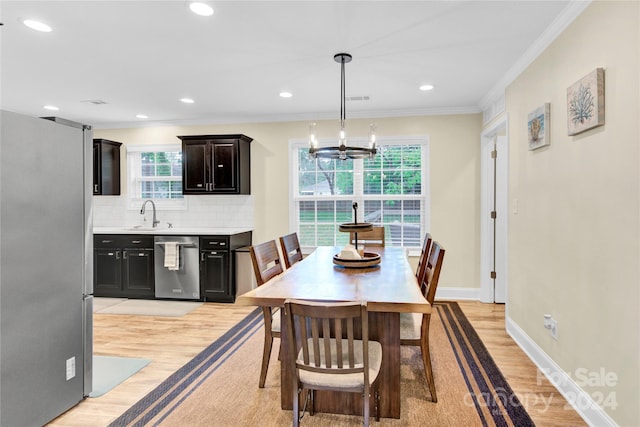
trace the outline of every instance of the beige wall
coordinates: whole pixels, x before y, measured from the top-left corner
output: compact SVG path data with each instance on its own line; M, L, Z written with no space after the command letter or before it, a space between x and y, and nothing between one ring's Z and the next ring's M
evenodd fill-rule
M479 287L479 137L481 129L481 114L465 115L414 117L376 119L378 137L414 135L427 135L430 142L430 174L431 214L430 231L447 250L445 265L439 286L475 288ZM308 122L279 122L273 123L140 128L129 129L95 130L94 137L111 139L127 144L154 144L179 142L175 135L186 135L228 133L243 133L253 138L252 147L252 193L255 209L254 226L254 242L275 238L289 232L289 140L305 138L308 134ZM348 119L349 134L367 136L370 120ZM318 122L318 138L329 138L335 136L337 129L337 121Z
M509 187L509 263L508 314L564 371L574 376L578 368L597 373L602 368L617 375L617 385L613 387L594 387L578 382L597 402L601 391L606 398L613 391L618 404L616 409L602 405L610 417L623 426L640 426L639 398L640 382L640 316L639 236L640 202L639 100L640 2L598 2L591 4L507 90L506 103L509 119L510 162ZM567 136L566 88L597 67L605 67L606 125L572 137ZM551 102L551 146L534 151L527 151L527 113L546 102ZM559 339L555 342L543 327L543 313L551 313L558 322ZM512 213L517 199L518 214Z

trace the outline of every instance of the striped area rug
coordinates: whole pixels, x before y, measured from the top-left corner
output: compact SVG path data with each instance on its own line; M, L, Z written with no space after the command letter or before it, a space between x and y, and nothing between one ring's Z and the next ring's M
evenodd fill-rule
M110 427L133 426L273 426L290 425L293 412L280 409L280 369L276 350L272 355L265 389L258 389L258 385L263 339L261 310L256 310L249 315L110 424ZM372 425L391 426L533 426L533 422L492 359L475 331L456 302L436 302L432 316L430 342L438 402L433 404L429 399L419 347L402 347L401 388L401 419L384 419ZM362 417L330 414L316 414L312 417L306 414L302 422L302 426L362 425Z

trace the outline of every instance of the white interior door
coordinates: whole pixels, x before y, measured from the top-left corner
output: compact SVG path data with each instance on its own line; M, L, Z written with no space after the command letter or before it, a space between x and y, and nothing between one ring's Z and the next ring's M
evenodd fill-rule
M481 302L494 303L506 303L507 281L507 208L508 154L508 142L506 128L507 122L505 118L482 134L481 143L481 282Z

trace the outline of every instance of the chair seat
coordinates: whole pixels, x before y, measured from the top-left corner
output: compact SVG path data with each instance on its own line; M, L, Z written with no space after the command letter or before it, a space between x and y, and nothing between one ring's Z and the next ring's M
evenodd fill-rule
M302 383L313 386L320 387L341 388L348 389L360 387L364 386L364 376L362 373L346 374L337 374L333 375L325 373L319 373L307 371L299 369L299 377ZM369 379L372 383L377 377L381 368L382 356L382 348L380 343L375 341L369 341ZM356 366L363 367L363 356L362 341L358 340L354 340L354 361ZM331 339L332 365L337 368L335 340ZM313 343L312 339L308 339L309 343L309 356L311 362L313 359ZM320 346L321 366L325 368L324 357L324 348ZM348 367L348 360L346 351L343 358L343 366ZM298 356L298 362L303 360L302 349Z
M279 308L272 311L272 320L271 331L274 332L281 332L281 311Z
M400 313L400 340L419 340L421 336L421 329L422 319L423 315L419 313Z

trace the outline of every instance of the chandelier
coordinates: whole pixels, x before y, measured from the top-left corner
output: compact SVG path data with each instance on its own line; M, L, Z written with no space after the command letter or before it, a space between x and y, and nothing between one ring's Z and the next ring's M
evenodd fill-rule
M309 142L309 155L314 158L341 159L339 160L354 159L373 158L377 152L375 141L375 125L371 123L370 127L369 142L368 147L347 146L345 127L346 115L345 82L345 64L351 62L353 56L345 52L334 55L334 60L341 64L341 94L340 119L339 146L329 147L318 147L318 140L315 131L315 123L310 125Z

